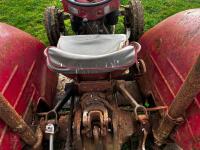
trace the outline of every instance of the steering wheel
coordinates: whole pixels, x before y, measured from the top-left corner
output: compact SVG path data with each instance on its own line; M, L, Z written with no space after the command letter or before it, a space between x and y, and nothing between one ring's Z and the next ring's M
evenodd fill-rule
M68 2L73 4L79 6L89 7L102 5L111 1L112 0L102 0L98 2L86 2L88 3L84 2L78 2L75 0L68 0Z

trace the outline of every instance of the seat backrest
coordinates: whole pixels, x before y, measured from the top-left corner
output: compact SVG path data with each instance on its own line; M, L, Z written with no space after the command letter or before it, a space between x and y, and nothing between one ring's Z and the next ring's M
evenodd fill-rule
M85 35L84 36L76 37L73 36L72 38L67 37L63 42L59 42L57 47L50 47L45 50L45 54L47 57L47 64L50 69L58 73L62 73L66 76L74 77L81 76L85 78L91 78L89 77L96 78L98 75L98 78L104 78L108 76L113 72L121 73L128 68L134 64L137 59L137 54L140 50L140 46L139 43L134 42L127 46L123 47L121 46L126 40L125 36L123 35L112 36L108 35L98 36L96 40L89 39L92 38ZM120 41L116 42L110 43L110 45L106 42L108 46L103 48L104 42L107 39L113 39L113 40L117 39ZM74 39L79 39L81 40L75 43ZM87 40L83 38L85 36L88 38ZM69 43L73 43L72 47ZM94 55L96 51L97 55ZM98 41L101 43L99 45ZM95 46L100 46L98 47Z

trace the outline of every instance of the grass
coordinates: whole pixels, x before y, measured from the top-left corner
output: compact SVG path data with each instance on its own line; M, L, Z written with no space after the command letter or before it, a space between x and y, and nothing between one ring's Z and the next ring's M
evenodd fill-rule
M43 13L44 9L48 6L55 5L59 7L61 7L61 5L60 0L0 0L0 22L5 22L23 30L35 36L42 41L47 44L48 42L43 24ZM200 0L142 0L145 12L145 30L147 30L155 25L159 22L167 17L176 13L177 12L188 9L200 7ZM118 30L119 32L123 24L122 23L123 18L120 18L120 21L118 26ZM128 0L122 0L122 4L126 4ZM67 22L67 26L69 26L69 22Z
M164 19L178 12L189 9L194 8L200 8L200 0L143 0L143 2L145 13L144 11L145 19L145 30L146 30L152 27L159 22Z

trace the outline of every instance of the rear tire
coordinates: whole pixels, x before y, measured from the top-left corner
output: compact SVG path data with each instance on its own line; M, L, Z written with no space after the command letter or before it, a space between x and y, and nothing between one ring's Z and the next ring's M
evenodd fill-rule
M44 13L44 17L45 21L44 20L45 26L45 30L46 28L47 35L50 45L55 46L56 46L60 37L60 35L65 35L66 33L66 31L64 23L64 16L63 12L54 6L53 6L46 8L46 9Z
M144 13L142 5L140 0L130 0L129 5L129 7L127 8L125 8L125 24L126 28L130 28L131 30L130 41L138 41L138 40L143 33L144 29Z

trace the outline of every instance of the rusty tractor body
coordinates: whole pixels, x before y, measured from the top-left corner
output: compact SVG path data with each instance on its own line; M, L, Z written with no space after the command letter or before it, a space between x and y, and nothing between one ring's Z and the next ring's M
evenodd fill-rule
M67 150L71 149L102 150L137 149L143 150L148 149L186 149L199 149L200 143L198 139L200 134L199 117L200 68L200 49L199 45L200 33L200 9L194 9L181 12L167 19L145 33L141 38L139 42L130 42L125 35L87 35L61 36L58 42L58 46L45 48L43 44L29 35L15 28L5 24L0 23L0 30L5 31L0 33L1 53L0 72L0 116L1 120L0 127L1 128L0 149L12 150L13 149L54 149ZM176 146L168 148L170 142Z
M147 73L141 81L140 79L140 84L142 91L148 95L153 95L155 104L158 106L169 106L168 110L160 112L162 117L166 116L173 125L168 126L169 122L167 123L162 121L160 122L166 126L161 125L159 129L155 131L155 136L159 144L163 142L169 134L175 141L185 149L199 149L199 143L197 139L199 135L199 127L198 123L199 113L199 107L200 93L199 80L200 76L199 71L199 57L200 53L199 42L200 35L199 28L199 20L200 16L199 9L192 9L177 14L160 23L143 35L140 41L142 48L140 55L146 63L147 67ZM177 129L173 131L175 125L179 124ZM194 75L192 70L196 70ZM166 132L164 133L160 132L159 130ZM159 121L154 124L158 125Z

